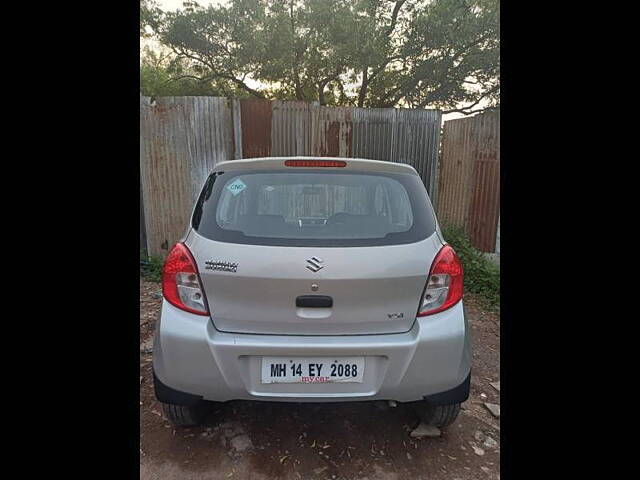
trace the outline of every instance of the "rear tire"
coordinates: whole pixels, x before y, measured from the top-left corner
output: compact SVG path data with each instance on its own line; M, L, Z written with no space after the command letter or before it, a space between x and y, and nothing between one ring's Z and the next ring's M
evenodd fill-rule
M423 422L429 425L440 428L448 426L456 420L460 411L460 403L434 406L423 402L423 405L418 406L418 414Z
M199 403L193 406L187 406L164 403L161 403L164 414L169 421L175 425L183 427L200 425L203 421L209 411L209 406L205 401L200 401Z

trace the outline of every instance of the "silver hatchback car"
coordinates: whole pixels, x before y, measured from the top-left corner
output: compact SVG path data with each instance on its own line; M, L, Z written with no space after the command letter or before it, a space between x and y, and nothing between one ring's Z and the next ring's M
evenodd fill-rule
M169 252L163 269L163 302L154 340L153 363L156 398L162 403L166 416L177 425L200 424L212 403L238 399L295 402L332 402L382 400L411 403L426 423L440 427L453 423L469 393L471 361L470 339L463 309L463 268L456 254L442 237L429 197L417 172L409 165L371 160L342 158L287 157L229 161L218 164L205 182L184 237Z

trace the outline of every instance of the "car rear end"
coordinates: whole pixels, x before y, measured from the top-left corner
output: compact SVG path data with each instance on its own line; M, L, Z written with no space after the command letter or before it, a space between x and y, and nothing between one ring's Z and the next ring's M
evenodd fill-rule
M187 235L168 255L163 276L164 299L154 345L154 369L158 398L165 403L251 399L281 401L308 401L391 400L413 402L431 398L436 404L460 401L468 395L471 355L462 302L462 268L452 249L442 240L426 190L414 169L408 165L354 159L271 158L224 162L216 166L197 201Z

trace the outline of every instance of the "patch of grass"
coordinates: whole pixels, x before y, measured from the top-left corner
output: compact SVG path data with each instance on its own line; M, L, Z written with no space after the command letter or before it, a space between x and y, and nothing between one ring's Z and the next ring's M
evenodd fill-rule
M469 238L461 228L448 226L442 228L442 232L445 239L454 249L460 258L462 262L464 270L464 284L465 292L475 293L485 306L491 309L495 310L499 309L500 303L500 271L499 267L486 258L482 253L473 246Z
M148 256L144 250L140 250L140 273L141 277L148 281L157 282L161 282L163 263L164 265L164 260L160 257Z

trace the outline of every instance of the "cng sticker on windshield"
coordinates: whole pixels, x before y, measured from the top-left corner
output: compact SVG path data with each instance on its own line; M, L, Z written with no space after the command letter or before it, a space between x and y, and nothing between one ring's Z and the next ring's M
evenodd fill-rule
M246 184L240 179L238 178L231 183L226 187L234 196L240 193L246 188Z

